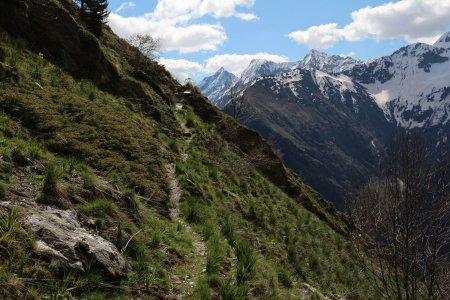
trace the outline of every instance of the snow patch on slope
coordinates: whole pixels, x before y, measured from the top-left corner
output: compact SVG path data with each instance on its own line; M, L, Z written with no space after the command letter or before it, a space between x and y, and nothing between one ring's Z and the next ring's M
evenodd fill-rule
M434 46L423 44L414 44L399 50L390 57L392 64L387 70L392 77L384 82L375 79L373 83L366 84L362 84L374 98L379 106L384 110L388 118L392 118L400 125L407 128L411 128L427 126L433 126L441 124L446 124L450 119L450 49L438 49ZM376 65L381 68L386 65L380 62ZM379 70L373 70L374 75Z
M351 79L345 75L338 75L334 76L318 70L313 71L315 82L318 86L324 95L327 97L330 86L335 88L340 91L343 100L345 98L343 94L347 91L357 93L355 86Z
M273 81L274 85L270 88L277 93L279 93L280 88L288 87L294 95L298 98L299 94L295 85L295 84L299 82L303 79L303 75L300 69L296 69L291 71L290 72L284 73L278 76L274 76L270 77Z

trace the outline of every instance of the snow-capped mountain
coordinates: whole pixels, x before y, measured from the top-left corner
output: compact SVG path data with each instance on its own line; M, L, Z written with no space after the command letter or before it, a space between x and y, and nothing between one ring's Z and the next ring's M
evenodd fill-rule
M315 50L311 50L304 59L296 62L292 62L278 63L262 59L258 59L252 60L248 67L243 71L238 79L235 79L235 87L239 90L243 90L251 85L257 79L264 76L273 76L281 74L297 68L301 68L311 70L315 69L323 71L327 73L336 73L348 70L360 62L355 60L350 57L343 57L335 55L331 56ZM218 79L218 74L224 72L223 67L213 75L204 79L199 86L202 91L211 101L214 104L220 108L224 107L228 102L227 94L229 86L227 84L223 85ZM222 89L222 86L228 86L228 89Z
M434 43L435 48L436 47L448 49L450 48L450 32L448 32L444 34Z
M320 70L324 72L332 74L346 71L351 69L357 64L361 62L356 60L348 56L329 55L325 53L315 50L311 50L304 58L304 59L298 62L296 66L297 67L310 70Z
M253 83L257 79L264 76L273 76L291 69L296 63L278 63L262 59L253 59L249 65L241 74L239 78L233 75L233 80L231 85L228 77L220 76L217 74L226 72L229 73L222 68L211 77L207 77L201 82L199 86L202 91L211 101L215 105L220 108L223 108L228 102L228 94L230 86L234 86L237 90L242 91Z
M240 90L246 89L257 79L264 76L276 76L297 68L320 71L337 76L344 74L365 87L385 113L387 120L406 128L427 127L450 123L450 32L443 35L434 45L419 43L413 44L402 48L388 56L366 62L361 62L348 57L334 55L330 56L326 54L312 49L303 59L295 63L279 63L263 60L253 60L238 79L234 79L236 88ZM217 89L214 82L209 77L204 80L200 87L215 105L221 108L225 106L227 102L226 94L230 85L225 89Z
M235 75L227 71L222 67L215 73L212 76L204 78L199 84L199 88L201 89L202 93L210 99L218 99L223 96L234 83L238 79Z
M301 175L310 184L338 205L347 192L351 192L361 179L377 175L378 166L392 134L402 127L422 135L427 139L431 155L450 149L450 33L446 33L432 45L417 43L402 48L391 55L365 62L357 61L349 57L331 56L312 50L300 62L281 64L264 61L253 61L235 82L234 86L238 87L249 101L254 116L245 124L256 130L272 143L288 166ZM225 111L229 109L223 89L220 102L213 102Z
M367 88L368 92L374 97L377 103L384 111L388 119L405 128L428 127L447 124L450 120L450 33L446 33L433 45L418 43L403 47L391 55L368 62L359 64L344 73Z
M252 60L248 67L243 71L237 82L237 87L240 88L246 87L257 79L264 76L274 76L279 74L290 69L295 66L295 63L290 62L284 63L277 63L270 61L262 59L256 59Z
M303 178L307 183L312 185L340 208L343 207L345 194L355 189L362 178L362 174L375 174L377 162L384 152L384 146L393 128L385 118L384 114L363 86L354 82L346 75L331 75L319 70L308 70L297 68L275 76L260 77L246 89L244 94L251 109L251 118L245 121L246 125L256 130L274 146L282 155L283 161ZM223 109L228 112L231 108L227 106Z

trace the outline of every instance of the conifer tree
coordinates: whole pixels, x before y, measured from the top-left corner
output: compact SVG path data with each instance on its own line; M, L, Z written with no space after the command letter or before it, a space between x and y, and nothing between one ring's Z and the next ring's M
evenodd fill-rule
M105 22L105 21L109 14L108 7L108 0L83 0L84 4L81 8L82 16L86 23L88 27L96 36L100 36L102 31L102 26Z

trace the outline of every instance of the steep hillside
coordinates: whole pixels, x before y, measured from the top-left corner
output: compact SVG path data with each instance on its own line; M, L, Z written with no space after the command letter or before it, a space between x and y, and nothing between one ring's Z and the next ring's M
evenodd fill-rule
M341 209L348 194L354 192L362 182L378 175L381 159L391 136L400 131L407 130L423 137L427 142L429 155L448 153L450 146L450 81L450 33L446 33L433 45L417 43L402 48L391 55L365 62L357 61L349 57L332 56L312 50L301 60L296 63L279 64L267 61L263 63L252 62L235 83L236 90L245 95L250 105L251 120L247 117L239 120L256 130L272 143L282 156L284 163L304 178L308 184L317 189ZM227 91L220 91L210 101L230 114L233 108L227 106Z
M345 76L332 76L317 70L311 71L296 69L280 76L259 78L244 94L249 105L250 116L245 122L260 133L271 142L273 147L278 150L284 162L289 166L309 184L335 203L340 209L344 208L346 197L358 187L369 174L377 174L377 164L384 155L384 148L392 131L390 124L385 120L383 113L362 86L352 83L351 79Z
M214 107L192 85L182 86L160 65L144 57L105 27L100 40L93 36L78 18L78 9L71 1L16 0L0 3L0 299L76 298L87 299L287 299L332 297L377 298L355 259L356 247L348 239L353 226L334 207L284 166L265 141L255 132L240 125Z

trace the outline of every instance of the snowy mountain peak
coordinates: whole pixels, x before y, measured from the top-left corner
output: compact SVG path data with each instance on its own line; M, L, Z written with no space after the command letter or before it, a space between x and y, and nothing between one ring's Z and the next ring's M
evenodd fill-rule
M443 34L434 44L435 47L445 48L446 49L450 49L450 32L447 32Z
M234 84L237 79L235 75L229 72L222 67L211 76L205 78L199 83L199 87L202 91L205 96L207 96L215 105L214 101L219 98Z
M303 60L298 62L297 67L310 70L320 70L329 73L336 73L345 71L349 70L359 62L348 56L344 57L336 55L331 56L325 53L315 50L310 50Z
M375 99L377 103L385 112L388 119L405 128L428 127L446 124L450 119L450 35L447 33L438 40L434 46L422 43L416 43L403 47L391 55L357 65L352 70L344 73L364 86ZM442 47L448 42L447 48Z
M278 63L262 59L253 59L250 64L242 73L237 84L238 87L243 87L249 84L255 80L260 77L267 76L272 76L280 73L281 72L289 70L296 63Z
M252 66L259 66L265 63L268 63L269 61L265 59L252 59L249 65L249 67Z

